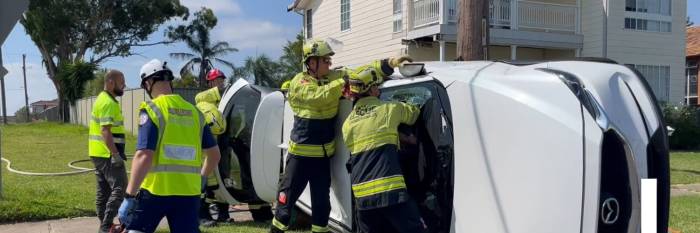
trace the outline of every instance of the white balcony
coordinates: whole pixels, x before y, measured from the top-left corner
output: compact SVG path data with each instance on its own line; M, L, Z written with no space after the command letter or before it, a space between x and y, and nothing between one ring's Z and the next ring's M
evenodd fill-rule
M579 19L579 8L573 4L566 4L546 2L511 0L490 0L490 23L492 27L503 29L537 31L567 33L573 34L577 33L580 24ZM412 28L417 29L431 25L440 24L454 24L457 22L458 12L457 0L412 0Z

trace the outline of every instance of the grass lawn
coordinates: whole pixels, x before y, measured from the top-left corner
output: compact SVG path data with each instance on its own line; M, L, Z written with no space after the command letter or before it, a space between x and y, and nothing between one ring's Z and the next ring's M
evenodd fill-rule
M671 159L670 163L671 167L671 184L683 184L700 183L700 153L696 152L673 152L671 155Z
M31 221L95 215L95 182L94 173L86 173L78 175L51 177L17 175L6 170L4 161L2 165L3 198L0 202L0 223ZM88 159L87 150L87 128L68 124L44 123L10 125L2 127L2 156L12 161L12 167L17 170L33 172L57 172L72 171L67 166L68 162L75 160ZM127 151L134 151L135 139L130 136L127 140ZM77 164L84 167L92 167L92 162L86 162Z
M696 195L690 196L675 197L671 199L671 204L670 227L674 229L679 230L684 233L695 233L700 232L700 195Z

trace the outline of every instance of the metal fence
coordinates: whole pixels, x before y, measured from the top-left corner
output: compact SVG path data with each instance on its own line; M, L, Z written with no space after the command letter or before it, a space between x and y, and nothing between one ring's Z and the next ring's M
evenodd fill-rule
M36 114L37 115L33 118L40 120L57 122L61 121L60 113L58 107L52 107L47 109L40 113Z
M130 89L125 91L123 96L116 98L120 103L123 116L124 116L124 127L126 131L136 135L138 128L138 110L141 103L149 99L149 98L144 89L138 88L140 89ZM77 124L88 126L90 122L92 110L96 97L95 95L78 100L75 105L70 107L70 123ZM181 95L184 99L193 104L194 104L195 95L204 89L188 88L175 88L174 93Z

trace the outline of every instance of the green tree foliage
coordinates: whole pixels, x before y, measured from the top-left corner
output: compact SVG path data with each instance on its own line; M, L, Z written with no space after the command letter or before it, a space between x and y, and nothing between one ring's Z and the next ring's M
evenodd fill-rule
M132 55L131 47L168 43L164 41L148 44L144 43L152 33L156 31L159 25L175 17L187 17L189 11L176 0L136 1L86 0L30 0L28 9L20 20L26 31L41 53L45 68L58 93L60 110L63 114L64 121L68 119L68 111L63 110L67 107L63 104L71 93L81 93L83 86L64 86L73 82L59 78L61 68L80 61L84 61L88 64L96 65L111 57Z
M187 72L179 78L175 79L173 82L173 87L178 88L198 88L197 77L193 75L189 72Z
M286 79L290 79L296 75L297 73L302 72L303 68L302 64L303 54L302 50L304 41L304 37L302 32L298 32L294 41L287 41L287 44L283 48L283 54L280 58L279 64L283 68L281 69L282 75Z
M214 61L234 69L234 63L218 58L230 53L239 51L232 47L226 42L219 41L215 43L211 41L210 32L217 24L217 19L211 9L203 8L194 14L195 18L189 25L183 25L176 27L172 27L168 28L167 37L175 41L183 41L193 53L182 52L174 53L170 53L170 57L187 61L180 71L180 75L184 77L186 73L194 72L195 68L198 68L198 80L200 87L206 87L206 82L205 77L207 72L211 67L211 62Z
M302 48L304 41L303 33L298 33L294 41L287 41L286 45L283 48L283 53L277 62L271 59L264 54L257 57L249 57L246 59L243 67L236 67L233 72L232 76L234 81L239 78L252 79L255 84L270 87L280 87L283 82L292 78L298 73L303 71L302 62Z
M669 105L665 105L663 109L664 116L666 124L674 129L673 134L669 138L669 144L671 149L678 150L700 149L700 113L696 107L687 106L683 107Z
M264 54L257 57L248 57L245 61L244 70L243 68L242 72L246 77L253 78L254 83L258 85L270 87L279 87L285 79L282 75L282 66L278 63L270 59Z
M62 65L56 78L64 88L63 93L64 100L73 105L78 99L82 98L84 93L86 84L95 78L95 71L98 67L95 64L83 62L84 61L79 61L72 63L66 63Z
M95 78L85 84L84 92L84 96L97 96L98 94L104 90L104 78L108 70L106 69L100 69L94 72L96 73L94 74Z

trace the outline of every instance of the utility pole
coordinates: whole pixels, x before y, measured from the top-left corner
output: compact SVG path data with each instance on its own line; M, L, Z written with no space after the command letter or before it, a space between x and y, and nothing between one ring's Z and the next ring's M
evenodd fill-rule
M487 52L489 29L490 26L488 17L489 15L489 7L488 0L459 0L459 12L457 34L457 49L456 54L458 60L466 61L471 60L486 60L487 58L488 50Z
M25 101L26 115L26 119L29 123L31 120L30 115L29 110L30 112L28 101L28 88L26 78L26 64L25 62L26 58L26 54L24 54L22 55L23 59L23 69L24 85Z
M2 92L1 96L2 98L2 111L3 117L2 121L4 125L7 125L6 103L6 93L5 89L4 78L6 73L2 73L1 75L0 73L0 88ZM0 64L2 64L2 57L0 54ZM4 69L3 67L3 71L5 71Z

